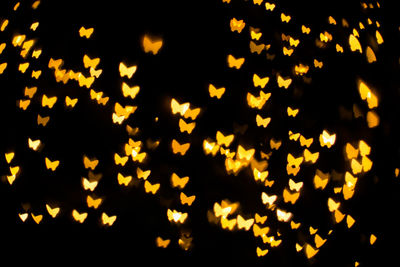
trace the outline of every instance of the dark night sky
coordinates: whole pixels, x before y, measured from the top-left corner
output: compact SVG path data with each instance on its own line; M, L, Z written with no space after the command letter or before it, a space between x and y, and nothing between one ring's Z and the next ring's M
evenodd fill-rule
M0 43L7 42L7 47L0 56L0 63L8 62L7 70L0 76L0 122L3 135L0 145L0 153L16 151L15 162L24 169L11 187L6 180L9 166L2 155L0 161L0 213L1 223L0 238L8 248L3 254L17 252L34 261L44 261L48 254L57 261L84 256L88 263L111 259L132 264L141 259L185 264L217 262L229 264L284 266L353 266L356 260L363 266L376 266L383 261L395 258L396 247L388 244L397 240L399 232L395 215L400 203L399 182L394 176L394 169L399 166L398 116L399 86L398 17L389 13L394 8L385 2L380 9L362 10L359 1L277 1L277 10L269 14L262 6L255 6L252 1L234 0L228 5L220 1L44 1L34 12L26 0L15 13L11 10L16 1L3 1L0 5L0 20L7 17L11 23L0 35ZM318 227L323 238L330 229L334 229L332 235L314 259L307 260L303 253L295 253L295 242L311 242L305 227L298 231L291 230L288 224L278 222L259 200L264 188L248 179L251 172L248 167L236 176L226 174L223 158L203 155L202 141L208 137L214 138L217 130L233 134L236 125L245 125L249 126L244 134L237 133L234 145L243 144L267 152L270 138L285 139L283 146L270 160L268 170L276 180L275 194L280 195L288 179L285 170L287 153L299 148L287 139L288 130L299 131L309 137L315 137L311 151L321 150L317 166L303 166L299 175L305 183L300 199L294 206L281 201L282 207L292 211L297 221ZM345 172L348 168L344 161L343 148L348 141L365 140L372 148L373 170L359 178L354 198L342 204L343 211L352 215L358 221L350 231L343 223L335 225L326 206L327 198L332 195L333 182L323 192L314 190L312 179L316 168L329 172ZM162 183L157 196L146 195L141 185L122 189L116 181L116 173L135 174L136 165L130 162L123 169L114 165L113 156L115 152L122 153L124 143L129 139L124 127L113 124L111 118L115 102L139 105L138 109L128 120L129 125L140 128L138 139L162 140L160 146L154 151L149 150L149 159L143 168L152 170L152 181ZM284 242L261 259L256 256L256 246L266 246L249 232L228 232L208 222L206 214L215 203L225 199L240 202L242 214L266 213L271 219L271 228L282 233ZM50 58L63 58L65 69L83 70L82 56L101 57L100 67L104 72L92 87L113 99L105 108L89 99L88 90L73 82L64 85L55 81L53 72L46 67ZM378 61L368 65L364 54L352 53L348 47L348 36L360 20L368 18L379 21L384 42L376 53ZM42 55L31 65L33 69L43 69L38 82L18 72L17 67L22 60L18 52L10 43L15 33L28 33L29 25L35 21L40 21L38 29L27 38L37 38L37 46L43 49ZM245 98L247 91L257 94L251 80L254 72L271 78L265 90L271 90L273 97L259 114L272 117L272 124L266 129L258 128L254 121L257 112L248 108ZM356 102L366 114L368 108L357 92L357 79L362 79L378 91L380 126L370 130L363 118L353 119L352 108ZM101 172L103 177L94 194L105 199L99 210L88 209L85 201L87 193L81 188L80 177L87 175L82 163L83 154L100 159L95 173ZM179 133L178 119L170 114L171 97L203 109L191 136ZM20 110L14 103L23 96L23 87L37 85L42 93L60 96L53 109L43 109L37 94L27 111ZM140 84L140 94L131 102L122 96L118 64L122 61L139 67L129 84ZM173 171L190 176L190 181L184 192L198 197L191 208L179 206L178 191L169 186L169 177ZM266 60L265 50L260 56L249 52L249 31L247 25L261 28L263 42L273 44L269 53L277 54L274 60ZM154 56L143 52L139 41L146 32L163 38L164 44L158 55ZM282 56L281 32L293 34L302 41L292 57ZM166 217L167 207L189 212L189 222L181 226L170 224ZM332 149L320 149L317 138L323 129L338 133L336 143ZM171 138L192 143L186 157L171 156L170 145ZM36 226L31 218L23 224L18 216L27 204L30 211L46 215L43 222ZM299 61L310 66L311 83L306 83L291 71ZM191 231L194 247L188 251L181 250L177 242L182 231ZM239 71L227 68L226 58L228 54L246 57L246 62ZM221 100L209 99L208 83L226 87L227 91ZM318 48L314 41L325 30L331 32L335 40L326 48ZM119 216L113 227L103 228L98 221L102 211ZM289 91L278 88L274 80L277 73L294 78ZM43 161L45 154L61 160L62 165L53 173L45 169ZM246 29L240 34L230 32L229 22L232 17L246 20ZM90 213L82 226L71 219L70 213L73 208ZM55 220L49 217L45 208L45 202L61 206L61 213ZM41 140L45 145L41 152L34 152L27 147L27 137ZM164 250L156 247L154 241L157 236L172 238L170 246ZM89 40L78 37L78 30L82 25L96 29ZM62 103L66 95L79 98L77 106L67 111ZM51 116L49 126L37 127L36 120L37 113ZM342 17L349 22L350 28L329 25L326 20L331 14L340 26ZM300 115L294 119L285 115L287 105L300 108ZM278 17L281 11L292 15L292 22L284 25ZM314 57L323 60L324 66L320 71L311 68ZM371 31L360 32L361 44L368 44ZM310 36L302 36L300 28L303 23L312 29ZM337 54L333 45L340 42L346 51L342 56ZM372 232L379 238L374 247L367 243ZM350 113L350 119L346 119L340 109Z

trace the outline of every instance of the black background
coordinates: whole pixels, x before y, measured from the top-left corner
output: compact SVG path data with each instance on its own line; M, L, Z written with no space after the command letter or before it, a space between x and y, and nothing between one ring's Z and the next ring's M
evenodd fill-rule
M396 257L398 230L396 215L399 202L399 184L393 174L399 159L397 120L399 95L398 84L398 19L387 12L393 8L382 2L382 9L362 10L358 1L284 1L278 3L277 11L270 13L250 2L233 0L229 5L216 1L130 1L44 1L35 12L28 3L22 3L16 13L12 11L13 3L1 3L0 18L9 18L10 24L0 37L8 46L0 57L0 62L9 62L5 73L0 75L1 127L2 133L1 152L16 151L15 162L23 168L12 187L4 179L0 185L1 238L8 254L14 252L33 261L45 261L49 257L59 262L82 257L89 263L108 259L134 264L140 260L173 262L177 264L210 263L286 266L310 265L333 266L352 266L356 260L365 266L375 266ZM237 133L235 144L245 144L266 151L271 137L286 140L282 148L270 160L268 169L276 181L276 194L280 193L287 182L285 177L286 154L296 149L286 138L288 130L299 131L316 140L323 128L337 133L338 138L332 150L322 149L317 167L325 171L346 172L342 150L346 142L364 139L372 148L373 170L359 179L355 196L341 206L356 219L356 225L348 231L344 223L335 226L325 203L333 189L332 183L324 192L315 192L312 183L314 167L303 167L300 174L305 183L301 198L294 207L281 203L294 213L296 220L319 228L322 237L332 228L333 234L314 259L309 261L294 249L296 242L308 241L306 226L300 231L292 231L288 225L271 220L271 227L283 233L284 243L263 258L257 258L255 251L257 245L264 246L259 240L255 241L251 232L227 232L208 222L206 214L215 202L227 199L241 202L241 213L266 212L259 199L264 188L248 180L251 171L246 169L237 176L225 174L223 159L204 156L201 145L206 136L214 138L217 129L230 134L238 124L249 126L244 134ZM121 153L128 137L124 127L113 124L111 118L115 100L124 105L134 102L140 107L128 121L129 125L140 128L139 139L161 140L160 147L150 153L144 169L152 169L152 182L161 182L161 190L156 196L147 195L141 187L120 188L116 181L116 172L134 173L136 166L128 164L122 169L113 165L114 152ZM345 47L353 26L368 17L379 20L384 41L377 53L378 63L367 64L364 56L348 51L339 56L333 47L317 48L314 40L326 29ZM102 74L92 87L110 97L110 104L103 108L90 100L88 90L73 82L64 85L56 83L52 72L46 67L50 58L63 58L65 69L83 70L82 56L101 57ZM257 94L251 83L253 72L271 76L272 98L261 114L271 114L273 123L264 131L253 123L256 112L248 108L244 98L247 91ZM347 119L340 110L351 112L353 103L357 103L365 113L367 109L357 93L357 81L360 77L379 92L380 127L369 129L363 118ZM42 77L36 81L18 72L17 67L22 60L17 49L12 48L11 39L17 32L37 37L37 45L44 49L39 59L31 63L30 69L42 69ZM179 227L170 224L166 217L166 209L178 207L178 191L169 187L169 175L174 172L192 177L184 192L197 197L192 207L180 209L189 212L189 223ZM104 175L94 193L106 199L98 211L86 208L86 194L81 187L80 177L87 175L82 163L83 154L100 159L97 171ZM265 42L273 44L270 53L277 53L274 61L267 60L264 52L259 56L249 52L248 28L240 34L230 32L229 22L232 17L244 19L248 25L261 28ZM177 117L171 116L169 104L172 97L202 109L195 131L189 136L179 133ZM324 68L309 75L313 80L308 84L299 77L294 78L290 94L274 84L275 73L291 77L294 63L302 62L311 66L314 57L324 61ZM41 108L39 96L35 98L26 112L16 107L16 100L23 98L23 87L36 84L40 93L59 96L58 102L52 110ZM140 84L141 90L136 99L130 102L121 95L118 65L122 61L128 65L137 64L138 69L129 84ZM284 32L301 34L300 28L303 23L312 29L311 36L303 41L292 57L281 56L280 34ZM46 214L45 202L61 206L61 214L54 221L48 216L37 226L31 218L23 224L17 216L28 205L28 212ZM165 43L157 56L145 54L139 44L144 33L161 36ZM169 145L172 138L191 142L191 148L184 158L172 156ZM240 71L227 69L226 55L246 56L246 62ZM181 231L190 231L193 238L193 248L186 252L177 245ZM207 92L209 83L228 88L222 100L210 99ZM99 218L102 211L119 215L116 223L110 228L100 227ZM46 155L61 160L61 166L53 173L46 170L43 162ZM90 213L82 226L71 219L70 213L73 208ZM27 137L41 140L45 145L40 154L27 148ZM61 103L66 95L79 98L77 107L67 111ZM154 245L156 235L171 239L171 245L163 251ZM78 30L82 26L96 28L90 40L79 38ZM326 20L330 14L339 22L344 17L349 23L351 28L329 25ZM286 105L300 107L301 114L295 119L285 116ZM38 113L52 117L47 127L38 127L35 120ZM291 14L293 22L287 25L280 22L280 11ZM2 176L8 174L7 162L2 157L0 165ZM41 23L35 33L29 33L29 25L37 20ZM368 243L371 232L378 236L378 242L372 247ZM367 34L361 33L360 41L368 43Z

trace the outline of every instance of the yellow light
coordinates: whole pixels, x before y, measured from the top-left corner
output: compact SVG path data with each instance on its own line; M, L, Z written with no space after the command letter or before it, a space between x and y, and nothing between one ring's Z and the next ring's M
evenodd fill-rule
M332 40L332 36L329 32L325 31L326 32L320 33L320 37L319 35L321 41L326 43L331 41Z
M328 19L328 23L334 25L336 25L336 20L331 16L329 16Z
M129 66L131 67L126 66L123 62L120 62L119 67L120 76L122 77L126 76L127 78L131 79L131 78L136 71L137 70L137 66L135 65Z
M86 28L82 26L79 30L79 33L80 37L84 37L88 39L90 38L94 31L94 30L95 29L91 28L86 29Z
M366 52L366 56L368 63L372 63L377 61L375 60L377 60L374 52L369 45L368 47L367 45Z
M188 150L190 147L190 143L187 143L181 144L177 141L174 138L171 143L172 150L174 154L180 154L181 156L185 155Z
M277 82L279 87L282 88L282 87L286 89L288 89L288 88L292 82L292 79L290 78L286 78L286 79L281 76L278 73L277 78Z
M287 15L283 13L282 12L280 17L282 22L290 23L288 22L291 20L291 16L289 15Z
M362 100L366 100L370 109L376 108L378 105L378 98L364 82L360 80L359 83L359 90L360 96Z
M292 109L292 108L288 106L287 108L287 112L288 116L295 117L296 117L299 111L299 109Z
M219 147L219 145L215 143L217 142L213 142L206 140L204 140L203 143L203 148L205 155L212 154L214 157L218 151Z
M250 35L251 39L255 40L259 40L261 38L262 34L263 33L255 30L256 29L251 29L250 31Z
M239 230L241 229L245 229L243 230L248 231L250 229L254 222L254 219L252 218L245 220L241 215L237 215L237 219L236 219L238 228Z
M309 66L308 65L298 64L300 65L295 65L295 70L294 68L296 75L301 75L299 76L306 74L308 72L309 68Z
M187 103L179 104L178 101L173 98L172 97L171 104L172 113L175 114L179 113L182 117L184 115L189 108L190 104L191 103Z
M83 223L86 219L88 215L88 213L84 212L83 213L79 213L77 210L73 209L72 214L73 217L75 221L80 222L78 223Z
M45 164L47 169L52 169L50 170L55 171L59 165L60 163L60 161L58 160L52 161L46 157L45 158Z
M371 234L370 236L370 240L369 241L372 246L375 242L376 242L377 238L374 234Z
M180 178L176 173L172 173L170 180L171 182L172 187L183 189L189 181L189 177L187 176Z
M246 24L243 20L237 20L236 18L232 18L230 21L230 27L232 32L237 31L238 33L242 33L241 32L244 28Z
M151 53L154 55L158 54L159 52L159 51L163 45L163 41L161 38L152 36L145 34L143 37L142 42L142 46L145 53Z
M94 191L94 190L97 186L98 185L98 181L89 181L87 178L83 177L82 180L82 185L85 190L87 190Z
M262 118L258 113L256 116L256 122L257 126L261 127L261 126L265 128L268 126L271 120L271 118L269 117L266 118Z
M252 158L255 152L255 149L253 148L247 150L245 149L240 145L238 145L237 154L238 159L245 159L246 161L250 161Z
M329 211L332 212L336 211L340 206L341 203L339 202L335 202L332 198L328 198L328 203L327 201L328 205Z
M39 26L39 22L35 22L31 24L30 28L32 31L36 31L37 27Z
M88 195L86 199L87 203L87 205L89 208L94 207L92 208L97 209L101 204L103 200L102 198L94 198L89 195Z
M140 168L138 166L136 171L138 179L141 179L146 180L149 176L151 174L151 170L148 170L144 171Z
M102 220L102 224L105 225L112 226L116 220L117 219L117 215L109 216L104 212L103 212L101 218Z
M57 207L52 208L50 205L46 204L45 207L46 205L46 209L53 219L54 218L58 215L58 214L60 210L60 209L61 208Z
M227 57L227 61L229 68L231 68L240 69L245 61L245 59L244 57L240 58L236 58L232 55L230 53Z
M383 43L384 41L383 42L383 37L382 36L378 30L376 30L376 35L375 33L377 41L377 42L379 45Z
M326 239L321 238L317 233L314 238L316 248L318 249L319 248L328 240Z
M187 204L185 205L191 206L194 201L195 201L196 197L195 195L189 196L188 196L182 192L181 191L180 196L181 204L183 205Z
M34 223L38 224L42 221L43 217L43 215L39 214L40 215L35 215L32 213L31 212L32 219L36 222Z
M15 35L12 40L12 44L14 47L21 46L24 41L25 41L26 35Z
M378 126L380 122L380 119L378 114L374 111L369 111L367 114L367 119L366 117L368 127L370 128L374 128Z
M14 157L15 155L15 153L13 152L8 152L10 153L5 153L5 156L7 163L10 163Z
M311 29L307 27L304 25L302 25L301 30L302 28L302 33L305 34L309 34L311 30Z
M270 196L264 192L262 192L261 197L263 204L269 204L267 205L272 206L276 200L277 199L277 195L270 195Z
M309 259L315 256L319 251L318 249L314 249L310 244L306 244L305 247L305 251L304 249L307 258Z
M354 225L355 221L353 217L349 215L347 215L346 218L346 223L348 228L350 228Z
M1 22L0 27L0 31L3 32L6 28L9 22L8 19L5 19Z
M225 87L217 88L212 84L209 84L209 89L208 87L210 97L214 97L218 99L222 99L221 98L225 92Z
M120 173L118 173L117 178L119 184L121 185L128 186L130 183L132 179L132 176L124 176Z
M277 210L276 208L276 212L277 218L278 220L283 222L287 222L292 218L293 214L291 212L287 212L278 208Z
M259 181L264 182L265 180L268 176L268 171L265 171L261 172L256 168L253 169L253 174L255 181Z
M323 147L325 146L329 148L334 145L334 144L336 140L336 134L330 134L325 130L323 130L322 134L321 134L319 139L321 147Z
M254 237L258 237L258 236L262 237L267 235L270 230L270 228L268 226L261 228L259 225L255 224L253 226L253 233Z
M273 11L276 6L274 3L272 3L266 2L265 5L266 10Z
M354 177L351 173L347 172L346 171L345 176L346 185L351 188L354 188L356 184L358 179L356 178L358 177Z
M100 161L95 158L93 160L89 159L85 154L83 157L83 163L85 168L88 169L94 170L98 164L99 162Z
M226 218L231 211L233 209L230 206L223 208L217 203L215 203L214 206L214 212L216 217L222 217Z
M183 213L176 210L167 209L167 216L169 221L177 223L184 223L188 216L188 214L187 213Z
M41 143L42 142L38 139L33 141L31 138L28 138L28 144L29 148L30 148L35 151L37 151Z
M2 53L6 47L6 43L1 43L0 46L0 54L2 54Z
M144 184L145 192L147 193L156 194L160 187L160 183L152 184L147 180L146 180Z
M358 39L352 34L350 34L349 39L349 43L351 51L356 52L354 51L359 51L357 52L362 53L362 48L360 43Z
M283 190L283 194L284 202L286 203L291 202L289 203L295 204L295 203L298 199L300 195L300 192L293 192L293 193L288 190L286 188Z
M165 239L165 240L158 236L156 239L156 243L157 247L166 248L167 248L170 243L171 240L169 239Z

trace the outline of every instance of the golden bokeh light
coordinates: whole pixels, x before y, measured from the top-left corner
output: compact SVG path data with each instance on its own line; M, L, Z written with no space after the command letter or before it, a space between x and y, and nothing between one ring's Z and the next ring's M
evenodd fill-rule
M146 13L132 1L133 9L111 2L107 7L120 19L99 18L101 5L82 5L67 21L62 14L54 13L50 23L46 15L53 5L36 0L28 3L16 1L0 12L0 78L3 133L0 190L14 215L9 221L15 224L13 229L43 233L69 223L82 242L85 230L122 237L129 228L136 248L140 247L157 257L177 252L184 260L201 255L213 265L217 254L227 266L232 262L243 265L325 265L330 262L338 266L367 264L374 250L382 249L385 234L395 230L394 223L385 227L387 219L375 215L389 209L399 175L396 119L398 95L396 74L400 65L394 36L398 29L381 16L389 4L373 1L356 3L358 10L349 3L337 3L321 8L320 4L256 0L222 0L211 3L196 3L199 16L186 12L170 12L166 7L185 7L178 3L150 4ZM202 13L202 5L213 7ZM156 249L150 251L146 240ZM104 240L104 248L111 244Z

